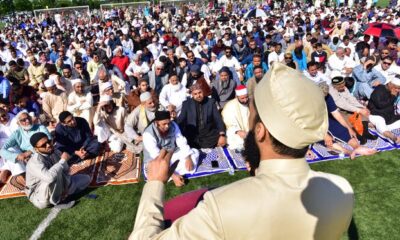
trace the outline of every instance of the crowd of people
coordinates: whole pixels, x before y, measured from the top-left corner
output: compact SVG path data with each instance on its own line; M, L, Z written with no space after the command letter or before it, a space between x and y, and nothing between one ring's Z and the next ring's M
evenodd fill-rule
M329 130L320 143L333 150L350 156L374 154L375 150L363 146L368 140L377 138L369 133L368 128L375 128L381 134L397 144L400 139L390 131L400 127L397 99L400 88L399 43L397 38L364 35L364 31L370 23L379 22L396 26L400 24L400 8L380 8L357 3L352 8L319 6L296 2L288 2L281 5L256 6L267 10L267 17L242 18L245 11L228 1L221 12L209 11L202 17L194 6L181 5L177 8L164 8L154 4L139 10L128 7L113 9L106 19L94 16L89 21L77 18L74 23L49 14L43 19L22 18L0 31L0 157L0 180L3 185L11 174L18 182L25 185L29 200L39 208L58 204L68 194L84 189L90 182L82 176L69 176L67 172L69 164L95 157L102 151L120 152L126 149L143 156L145 165L156 158L162 149L175 149L171 163L180 160L172 177L176 186L185 185L183 174L195 172L201 148L225 147L240 152L245 149L245 139L249 132L249 102L253 99L256 87L274 65L280 63L297 71L320 87L324 94L329 117ZM314 104L310 102L307 107L314 108ZM292 101L288 94L287 101Z

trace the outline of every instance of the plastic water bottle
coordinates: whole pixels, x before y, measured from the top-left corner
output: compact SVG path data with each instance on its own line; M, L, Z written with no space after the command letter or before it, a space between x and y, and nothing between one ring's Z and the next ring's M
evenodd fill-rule
M339 159L342 160L345 158L345 155L342 151L339 155Z
M231 166L229 166L229 170L228 171L229 175L233 176L235 173L234 168Z

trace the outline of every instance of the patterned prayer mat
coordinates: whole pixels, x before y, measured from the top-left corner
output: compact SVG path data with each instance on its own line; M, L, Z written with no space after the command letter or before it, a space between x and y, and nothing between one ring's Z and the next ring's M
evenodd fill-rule
M131 152L127 150L122 151L124 152L118 153L106 152L100 159L98 171L96 177L96 181L90 184L94 186L107 185L116 185L134 183L138 183L140 176L140 156L136 156Z
M16 197L25 196L24 190L25 186L25 180L20 177L10 177L7 182L4 186L0 188L0 199L3 199ZM87 174L93 179L96 164L96 159L89 159L78 163L74 164L70 167L70 174Z
M133 183L138 182L140 177L140 158L134 156L134 154L126 150L121 153L113 154L115 153L106 152L101 156L94 159L90 159L74 164L70 167L70 174L86 174L90 176L92 180L90 186L93 187L105 185L115 185ZM24 190L25 184L24 180L20 178L10 177L5 185L0 188L0 199L4 199L25 196Z
M185 174L184 177L188 179L194 178L211 175L213 174L226 172L230 171L234 171L234 168L232 164L229 160L224 148L218 147L214 149L200 149L199 163L196 170L193 174ZM143 165L143 172L146 180L147 169L144 163Z

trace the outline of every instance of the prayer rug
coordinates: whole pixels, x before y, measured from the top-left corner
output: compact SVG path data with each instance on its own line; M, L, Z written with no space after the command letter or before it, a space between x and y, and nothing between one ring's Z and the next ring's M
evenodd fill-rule
M184 177L188 179L206 176L214 174L219 173L234 171L233 166L229 160L223 148L219 147L212 149L200 149L199 163L196 170L193 174L185 174ZM143 172L146 180L147 170L145 164L143 164Z
M7 182L4 186L0 188L0 199L4 199L9 198L25 196L24 190L25 186L25 181L20 179L22 178L21 177L15 178L17 177L10 177ZM96 168L96 159L89 159L78 163L73 164L70 168L70 174L86 174L90 176L93 181L94 177L94 176Z
M116 185L134 183L138 183L140 176L140 156L136 156L131 151L125 150L121 153L105 152L100 160L95 182L92 183L93 186L110 185Z

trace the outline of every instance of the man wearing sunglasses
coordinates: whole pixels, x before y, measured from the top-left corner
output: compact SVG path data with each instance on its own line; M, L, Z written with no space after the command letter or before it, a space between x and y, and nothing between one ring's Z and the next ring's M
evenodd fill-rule
M2 147L0 153L1 157L6 161L6 164L19 165L19 167L14 167L11 171L12 176L17 176L21 175L25 173L25 166L31 156L33 152L33 148L29 141L31 136L35 133L40 132L45 132L50 139L52 137L45 126L33 123L31 116L26 111L22 111L15 117L18 125L18 130L14 131Z
M86 189L90 182L90 178L88 175L78 174L71 176L69 174L69 167L67 162L71 159L67 152L63 152L55 151L53 144L47 135L42 132L37 132L30 137L30 143L34 148L34 153L27 165L26 182L26 193L29 199L37 208L42 209L53 205L62 208L68 208L73 206L74 201L65 204L61 204L68 196Z

